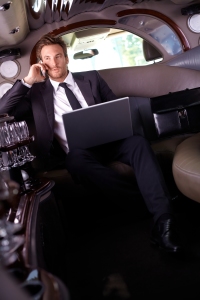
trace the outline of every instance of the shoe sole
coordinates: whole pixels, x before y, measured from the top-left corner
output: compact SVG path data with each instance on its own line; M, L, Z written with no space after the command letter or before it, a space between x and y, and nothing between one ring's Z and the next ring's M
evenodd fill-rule
M177 253L184 252L180 249L182 248L179 248L172 250L161 247L158 241L154 240L151 239L150 241L153 246L157 247L161 250L168 253Z

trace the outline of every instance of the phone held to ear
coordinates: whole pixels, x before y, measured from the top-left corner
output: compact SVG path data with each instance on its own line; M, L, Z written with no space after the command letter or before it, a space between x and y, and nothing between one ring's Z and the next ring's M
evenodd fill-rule
M44 71L41 67L40 71L42 76L46 78L46 74L47 76L45 69ZM40 63L42 63L41 59L39 62Z

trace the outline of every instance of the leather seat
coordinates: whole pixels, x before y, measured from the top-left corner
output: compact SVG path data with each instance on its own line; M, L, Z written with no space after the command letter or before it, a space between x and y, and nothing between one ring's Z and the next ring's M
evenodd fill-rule
M177 186L181 193L190 199L194 200L200 203L200 133L198 133L184 140L183 142L179 144L175 152L172 169L175 182Z

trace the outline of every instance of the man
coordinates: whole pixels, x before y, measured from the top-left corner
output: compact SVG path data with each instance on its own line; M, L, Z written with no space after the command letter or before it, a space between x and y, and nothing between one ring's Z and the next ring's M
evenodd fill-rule
M76 105L82 107L116 99L116 97L97 71L82 72L72 74L68 69L68 59L66 46L61 38L56 38L49 35L44 35L37 44L36 51L37 56L40 62L32 65L27 76L22 81L18 80L14 85L2 98L0 102L0 113L7 113L15 116L16 120L23 119L30 111L33 115L36 131L36 138L38 150L38 156L45 162L50 156L54 139L54 137L66 154L66 167L73 177L78 179L83 183L90 183L98 190L108 195L117 194L131 196L134 201L134 194L132 185L119 174L112 169L106 166L106 162L113 160L117 160L129 165L133 168L139 188L149 212L152 214L155 224L152 231L151 241L168 252L178 252L182 250L176 231L174 217L170 205L170 197L161 172L155 157L148 142L142 137L138 135L134 135L129 138L85 150L86 149L76 149L69 152L62 119L62 114L72 110L72 105L70 101L70 96L67 97L65 90L67 85L75 96ZM61 87L60 83L64 83Z

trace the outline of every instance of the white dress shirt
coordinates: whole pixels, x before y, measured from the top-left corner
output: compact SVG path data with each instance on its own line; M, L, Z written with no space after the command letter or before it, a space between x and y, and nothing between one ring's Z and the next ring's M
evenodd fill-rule
M67 98L64 88L59 86L59 82L53 80L49 78L51 83L53 87L54 113L55 118L54 127L54 134L60 145L67 154L69 151L69 149L66 137L62 116L65 113L72 111L72 108ZM87 107L88 105L83 96L78 86L74 80L74 79L71 72L69 72L67 77L65 78L64 82L66 82L67 86L71 89L82 107ZM29 87L31 87L32 86L28 85L22 80L22 83Z

